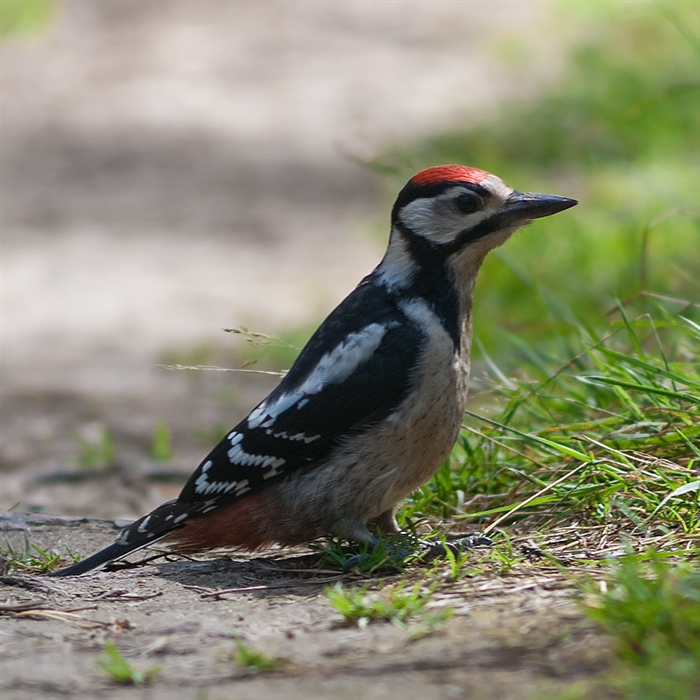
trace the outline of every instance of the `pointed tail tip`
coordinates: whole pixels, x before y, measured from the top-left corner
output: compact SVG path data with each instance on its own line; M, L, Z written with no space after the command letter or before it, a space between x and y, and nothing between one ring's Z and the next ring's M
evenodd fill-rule
M126 545L115 543L91 556L68 567L49 573L48 576L53 577L68 577L77 576L92 570L126 555L136 548Z

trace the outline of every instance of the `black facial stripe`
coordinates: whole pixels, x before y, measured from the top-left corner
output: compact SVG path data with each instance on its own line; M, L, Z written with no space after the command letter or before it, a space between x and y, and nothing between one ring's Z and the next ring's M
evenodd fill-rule
M458 285L452 277L453 273L446 262L450 254L449 246L437 244L417 235L399 221L396 225L407 244L409 253L418 264L417 271L408 288L402 291L402 296L411 297L418 296L426 300L430 305L432 310L438 317L454 342L455 348L459 347L461 334L459 324L459 300L457 294Z
M508 225L508 215L500 213L490 217L473 227L462 230L451 243L443 244L443 248L447 249L447 256L451 255L463 249L472 243Z
M417 234L408 227L402 221L396 221L395 227L400 233L407 245L408 251L415 263L420 267L429 267L443 264L450 253L447 249L447 245L437 243Z
M429 266L435 263L441 264L450 256L460 251L472 243L504 227L509 223L507 214L501 213L492 216L471 228L466 228L459 232L452 242L440 244L417 234L400 221L395 222L395 226L400 232L407 244L408 250L414 261L420 266Z

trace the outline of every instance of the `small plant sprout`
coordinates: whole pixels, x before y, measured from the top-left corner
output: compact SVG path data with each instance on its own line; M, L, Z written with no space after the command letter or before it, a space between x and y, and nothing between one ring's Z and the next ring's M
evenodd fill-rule
M160 671L160 666L154 665L142 671L135 669L121 654L113 640L109 639L104 643L104 652L97 662L100 669L115 682L123 684L137 684L148 683L155 679Z
M75 435L76 440L82 448L78 461L79 466L88 469L96 469L109 466L113 464L115 460L115 451L112 436L107 428L102 428L97 436L84 436L80 434Z
M52 550L48 551L31 542L25 533L23 551L13 546L9 539L5 537L5 547L7 555L2 552L7 570L26 573L41 574L48 572L60 562L61 556L58 551ZM68 555L73 562L78 561L79 557L68 550Z
M404 627L410 618L418 619L433 628L452 616L453 610L447 607L430 611L427 606L436 590L436 584L426 588L420 581L410 588L404 582L392 588L371 592L368 586L355 589L345 589L339 583L325 591L331 605L340 613L347 622L364 628L372 621L389 621Z
M174 453L172 449L170 430L168 426L164 421L160 421L155 427L154 434L153 443L151 451L151 459L155 462L166 462L172 459Z
M449 566L449 580L454 582L463 578L467 575L466 566L470 557L470 552L466 550L456 552L451 548L445 544L445 556Z
M327 565L345 570L349 568L362 573L375 573L382 570L403 571L410 562L411 555L418 553L419 544L416 538L403 534L382 537L376 545L362 544L358 550L358 545L345 546L342 540L335 538L330 538L327 546L311 545L321 551Z
M247 645L243 640L237 639L235 643L236 645L232 655L235 662L244 667L249 674L255 674L280 668L283 662L279 659L266 654Z

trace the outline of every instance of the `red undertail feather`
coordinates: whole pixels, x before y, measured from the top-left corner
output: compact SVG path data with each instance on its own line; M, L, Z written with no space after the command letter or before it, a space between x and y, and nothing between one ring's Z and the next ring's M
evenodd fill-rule
M192 552L225 547L235 547L252 551L281 540L281 534L287 529L275 495L269 492L262 492L221 507L207 514L187 520L182 527L163 540L163 542L171 542L176 550L182 552Z

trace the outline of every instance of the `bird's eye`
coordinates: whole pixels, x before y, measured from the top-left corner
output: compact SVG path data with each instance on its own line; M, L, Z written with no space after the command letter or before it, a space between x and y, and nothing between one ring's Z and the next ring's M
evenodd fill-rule
M456 198L455 203L456 206L459 211L464 214L470 214L482 209L482 203L479 197L472 193L462 193Z

